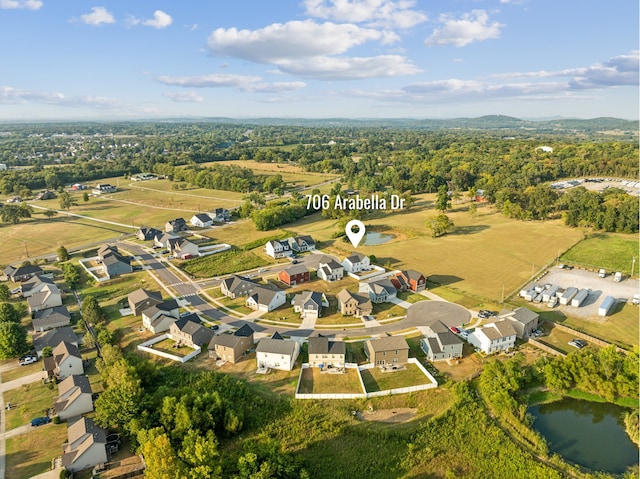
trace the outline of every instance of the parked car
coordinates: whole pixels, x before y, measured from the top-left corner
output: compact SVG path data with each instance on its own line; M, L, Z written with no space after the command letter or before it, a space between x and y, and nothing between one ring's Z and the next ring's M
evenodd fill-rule
M569 340L568 344L579 349L581 349L586 346L587 346L588 343L586 341L579 339L574 339L570 341Z
M451 328L450 326L450 330L456 334L459 334L460 333L460 329L456 327L452 326Z
M498 312L494 311L486 310L480 310L478 314L478 317L482 319L486 319L492 316L497 316Z
M605 278L606 276L606 270L604 269L600 269L598 275L601 278Z
M541 329L537 329L533 331L532 330L531 336L535 338L537 338L543 335L543 331Z
M36 362L38 360L36 356L24 356L26 357L21 357L19 360L19 364L22 366L32 364Z
M47 424L52 420L47 416L42 416L44 417L37 417L31 420L31 426L35 427Z

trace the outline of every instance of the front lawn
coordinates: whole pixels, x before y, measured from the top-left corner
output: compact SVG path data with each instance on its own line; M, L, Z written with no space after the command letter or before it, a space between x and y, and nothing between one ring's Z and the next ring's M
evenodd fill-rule
M61 456L62 452L61 445L67 441L67 424L50 424L39 427L35 430L6 440L6 477L13 479L27 479L50 470L52 458Z
M416 364L405 364L406 369L387 372L382 372L382 370L376 367L361 371L361 375L367 392L385 391L387 390L425 384L430 384L431 381Z
M58 390L57 386L51 383L45 385L40 382L35 382L3 393L5 404L11 403L12 409L6 411L6 429L9 430L24 425L29 424L32 418L46 415L47 410L53 406L53 400L57 396Z
M303 370L298 389L298 393L305 394L363 394L357 369L353 368L346 368L344 373L333 373L323 372L318 368L309 367Z

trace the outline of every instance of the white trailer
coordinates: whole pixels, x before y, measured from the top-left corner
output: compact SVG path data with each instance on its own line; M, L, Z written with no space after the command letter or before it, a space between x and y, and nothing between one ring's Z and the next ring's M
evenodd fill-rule
M543 302L549 302L552 297L554 297L560 286L556 285L551 285L550 287L543 292Z
M571 306L574 307L579 307L587 298L591 290L587 289L581 289L574 297L571 301Z
M568 305L576 294L578 293L578 289L574 287L570 287L565 290L565 291L560 298L560 304L563 305Z
M601 316L607 316L610 311L615 304L615 299L611 296L607 296L603 301L599 307L598 311L598 315Z

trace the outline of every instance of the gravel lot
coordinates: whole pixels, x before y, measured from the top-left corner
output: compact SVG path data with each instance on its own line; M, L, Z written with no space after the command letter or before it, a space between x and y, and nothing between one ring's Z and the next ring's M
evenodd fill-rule
M623 277L623 281L617 283L613 281L613 276L610 272L605 278L599 278L598 273L575 268L571 270L561 269L554 267L544 276L535 283L540 284L555 284L564 289L571 287L581 289L588 288L592 291L580 307L563 306L559 305L555 307L567 315L581 317L597 317L598 308L606 296L612 296L620 301L630 301L634 294L640 293L640 281Z
M579 185L585 187L587 190L601 192L610 187L622 189L631 195L640 196L640 187L636 186L637 182L624 179L615 179L605 179L601 182L584 182ZM568 189L563 187L562 191L566 191ZM633 185L629 185L630 181Z

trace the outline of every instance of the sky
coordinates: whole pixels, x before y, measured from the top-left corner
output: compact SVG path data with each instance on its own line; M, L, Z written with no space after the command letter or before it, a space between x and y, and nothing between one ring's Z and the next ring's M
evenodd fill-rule
M0 0L0 120L139 119L192 117L407 118L456 118L498 114L526 118L591 118L603 116L639 119L639 6L636 0L585 1L581 0L204 0L165 1L145 0Z

